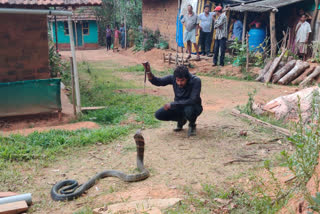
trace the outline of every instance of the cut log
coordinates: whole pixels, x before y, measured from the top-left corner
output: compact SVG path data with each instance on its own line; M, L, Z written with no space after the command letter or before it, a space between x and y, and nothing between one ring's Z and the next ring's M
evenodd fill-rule
M306 86L311 83L313 79L315 79L318 75L319 77L320 71L320 66L317 66L313 73L309 75L306 79L299 84L299 86L303 87Z
M0 214L16 214L24 212L28 210L28 206L26 202L24 201L16 201L18 202L14 202L5 204L1 204L0 207Z
M269 60L266 64L264 68L261 70L259 75L256 79L256 81L260 81L262 82L264 81L264 77L266 73L267 73L271 66L272 62L272 60Z
M283 67L275 73L272 77L272 83L276 83L277 82L285 75L291 70L293 69L296 64L296 60L291 60L293 61L290 61Z
M0 198L8 197L18 195L18 193L12 192L0 192Z
M279 84L286 85L288 84L295 79L304 71L308 68L310 67L309 63L300 61L298 61L293 69L289 72L283 77L278 81Z
M308 76L315 70L316 66L313 66L309 68L304 71L297 79L292 82L292 84L297 85L301 83L301 82L307 78L307 76Z
M286 50L284 50L279 57L276 57L271 66L269 70L266 74L264 78L266 83L270 82L272 76L276 70L282 58L286 52Z

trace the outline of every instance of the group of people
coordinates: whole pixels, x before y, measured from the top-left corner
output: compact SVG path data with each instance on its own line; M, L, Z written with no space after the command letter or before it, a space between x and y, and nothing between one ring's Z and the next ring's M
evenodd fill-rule
M200 60L200 55L197 42L196 44L196 37L200 31L199 43L201 47L202 55L213 56L210 54L211 40L211 29L214 22L215 36L214 54L213 61L213 66L217 66L219 54L220 52L220 58L219 62L220 66L224 66L224 60L226 48L226 44L228 37L228 32L227 25L228 27L227 16L223 10L222 6L215 7L214 12L210 12L210 6L205 4L204 8L204 12L198 15L194 14L192 5L188 5L188 14L182 17L181 22L184 24L185 28L183 39L186 44L187 42L188 59L191 58L191 49L193 44L196 51L197 56L197 60Z
M187 14L180 19L185 28L183 37L184 43L187 43L188 60L190 57L191 59L192 43L196 51L196 60L200 60L199 45L201 48L201 54L212 58L210 51L211 45L212 25L215 31L214 53L213 60L213 66L217 66L219 57L220 55L219 65L224 67L224 61L227 41L228 39L233 40L241 41L243 36L243 24L237 16L230 16L231 23L228 29L228 20L224 10L220 5L216 7L213 12L210 12L210 5L204 5L204 12L198 15L194 13L192 5L188 5ZM311 16L305 13L304 10L300 9L299 14L299 19L295 24L293 30L293 35L291 36L292 44L292 51L296 54L300 56L305 60L307 52L308 43L311 31L311 27L308 21L311 17ZM263 21L264 15L258 17L249 24L249 28L263 28ZM198 44L196 38L200 32Z
M118 51L119 50L120 42L121 44L121 48L124 49L126 44L125 43L126 31L124 25L123 23L118 31L118 29L116 25L113 31L110 27L110 25L107 25L106 32L106 43L107 51L111 50L112 41L112 37L114 37L113 48L114 51Z

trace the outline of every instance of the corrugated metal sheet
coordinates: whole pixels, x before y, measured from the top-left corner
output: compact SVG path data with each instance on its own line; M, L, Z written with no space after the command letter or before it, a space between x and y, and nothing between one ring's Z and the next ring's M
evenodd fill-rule
M102 0L0 0L0 5L17 6L67 6L90 5L100 5L102 4Z
M270 11L274 9L278 9L278 8L292 4L303 1L305 0L261 0L261 1L250 3L240 5L231 7L230 8L231 11L246 12L244 11L251 12L266 12Z
M79 20L77 21L86 20L96 20L96 17L93 9L88 7L81 7L71 11L73 12L72 19L73 20ZM64 21L68 20L68 17L64 16L57 16L57 21ZM50 21L54 21L54 16L48 16L48 17ZM57 10L65 10L62 8L57 8Z

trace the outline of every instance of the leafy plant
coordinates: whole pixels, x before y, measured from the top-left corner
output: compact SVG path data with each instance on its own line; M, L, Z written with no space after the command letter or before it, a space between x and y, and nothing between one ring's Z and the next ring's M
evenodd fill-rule
M299 121L295 125L295 130L294 134L287 139L295 146L295 151L291 156L285 151L282 152L283 157L284 157L289 168L294 174L297 178L299 183L305 185L309 180L313 174L315 166L318 164L318 157L320 149L320 138L319 134L320 130L319 101L319 94L314 94L313 96L312 107L311 120L309 124L305 124L302 118L301 106L299 97L298 102L298 109Z
M249 115L253 115L254 111L253 112L254 97L257 91L256 90L255 88L253 92L248 92L248 94L249 98L247 104L243 107L245 108L241 109L242 112L247 114Z
M51 45L49 49L49 68L51 77L57 77L59 73L61 73L65 68L66 67L60 56L60 55L56 50L54 45Z
M320 192L318 192L317 191L316 196L312 196L312 200L313 204L312 202L313 205L309 206L309 207L313 212L308 212L308 214L313 214L314 211L315 212L319 213L320 211Z
M312 60L318 63L320 63L320 41L313 41L312 44L312 48L313 52L312 56Z

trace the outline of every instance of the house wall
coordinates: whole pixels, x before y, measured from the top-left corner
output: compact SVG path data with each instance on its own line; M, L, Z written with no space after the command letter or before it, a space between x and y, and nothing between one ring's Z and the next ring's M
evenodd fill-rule
M11 14L0 14L0 82L10 82L37 79L45 79L50 78L48 56L48 43L47 20L47 15L33 15Z
M158 29L162 35L169 43L170 48L176 48L176 23L178 8L178 0L143 0L142 15L142 22L143 28L147 28L154 31Z
M83 43L76 49L95 49L99 48L98 41L98 27L96 21L89 20L89 34L87 35L83 35L83 39L81 43ZM59 50L69 50L70 48L70 40L69 35L66 35L64 31L64 23L63 21L59 21L57 22L58 34L58 46ZM53 35L53 41L56 42L55 29L55 24L53 21L52 25ZM82 26L81 24L77 24L77 32L81 32L82 30ZM77 33L78 39L82 37L79 37L79 33ZM75 33L74 31L74 36L76 36ZM76 39L73 40L76 42ZM73 25L74 27L74 22Z

